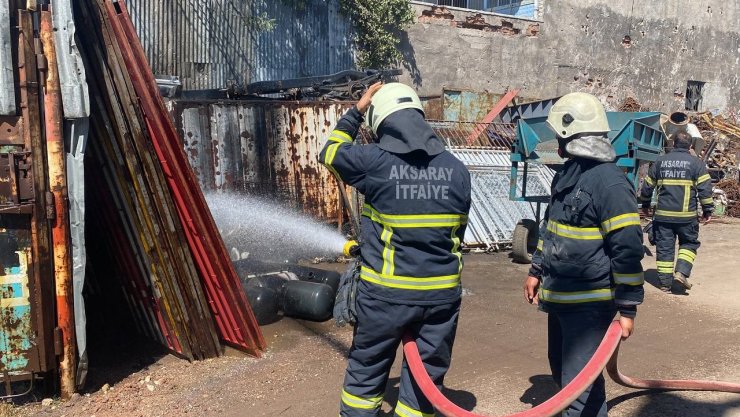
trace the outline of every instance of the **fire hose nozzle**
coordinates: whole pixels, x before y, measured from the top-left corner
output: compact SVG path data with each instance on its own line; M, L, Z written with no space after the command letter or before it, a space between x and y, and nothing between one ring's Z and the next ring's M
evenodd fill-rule
M345 257L355 257L359 256L360 252L360 247L358 242L354 240L350 240L345 243L345 244L343 248L343 253Z

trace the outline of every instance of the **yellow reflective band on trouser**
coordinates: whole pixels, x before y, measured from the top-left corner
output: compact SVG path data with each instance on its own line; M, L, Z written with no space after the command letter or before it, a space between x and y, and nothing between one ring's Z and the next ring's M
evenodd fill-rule
M351 143L353 140L351 136L344 132L337 130L333 130L329 138L330 141L342 143Z
M552 220L547 223L547 230L559 236L580 240L598 240L603 239L602 231L597 227L576 227L562 224Z
M621 285L625 285L638 286L644 284L644 275L643 271L638 273L631 273L627 274L623 273L613 273L614 280L616 284Z
M650 186L654 186L655 184L655 182L651 177L647 176L649 177L645 177L645 182Z
M673 272L674 265L673 261L656 261L657 269L658 273L663 273L672 274Z
M697 185L709 180L711 180L711 176L708 174L704 174L697 179L696 183Z
M548 302L564 304L569 304L612 300L614 297L614 289L601 289L588 291L572 292L558 292L542 289L539 290L539 299Z
M697 213L694 211L687 211L689 212L680 211L656 210L655 215L659 216L674 217L687 218L696 217Z
M638 213L628 213L613 217L601 223L603 232L607 234L613 231L626 227L635 225L640 227L640 218Z
M383 400L383 396L367 398L363 398L350 394L345 390L343 388L342 392L341 399L344 404L352 408L370 410L378 408L381 406Z
M657 181L658 186L670 185L685 186L693 186L694 184L695 183L691 180L675 179L661 179Z
M468 219L466 215L452 214L421 214L393 215L380 213L367 203L363 207L362 215L372 220L385 226L396 228L413 228L436 227L452 227L461 226L467 224Z
M382 274L363 266L360 273L360 278L368 282L379 285L391 288L415 290L433 290L454 288L460 284L460 274L444 276L424 277L411 277L394 275Z
M418 410L416 410L406 405L399 400L395 409L395 414L402 417L434 417L435 413L424 413Z
M542 251L543 249L544 243L542 239L539 239L537 245L537 250Z
M690 250L686 249L679 249L678 256L678 260L683 260L693 265L694 262L696 257L696 253Z
M708 197L700 200L701 204L704 205L712 204L714 201L712 197Z

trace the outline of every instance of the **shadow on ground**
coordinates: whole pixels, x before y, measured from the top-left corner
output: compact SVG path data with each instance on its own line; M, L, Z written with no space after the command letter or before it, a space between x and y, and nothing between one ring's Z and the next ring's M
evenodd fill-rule
M443 395L459 407L469 411L473 410L477 404L477 398L471 393L467 391L450 389L445 387L443 390ZM390 378L386 386L384 400L394 408L398 400L400 380L400 377ZM393 409L388 413L379 415L382 417L392 417L395 415Z
M630 415L634 417L715 417L729 415L727 412L740 410L740 398L723 402L706 402L684 398L673 392L645 391L638 391L616 397L608 401L608 408L610 409L617 407L622 403L630 400L642 397L647 397L641 401L641 405Z
M526 390L524 392L520 398L520 401L525 404L529 404L534 407L546 401L556 394L559 390L557 386L550 375L533 375L529 380L532 385Z
M644 272L645 282L649 284L658 289L660 289L660 283L656 269L649 269ZM671 288L671 293L674 295L681 295L686 296L690 294L687 291L679 285L674 282Z

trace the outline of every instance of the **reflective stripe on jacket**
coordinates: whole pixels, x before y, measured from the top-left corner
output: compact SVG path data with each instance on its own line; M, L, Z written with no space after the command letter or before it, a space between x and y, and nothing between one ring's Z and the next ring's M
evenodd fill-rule
M708 174L706 164L698 158L693 156L685 149L676 148L669 153L659 157L651 167L644 181L640 196L644 207L649 207L655 189L657 202L654 218L656 221L671 222L694 222L697 217L697 195L704 213L711 213L714 208L711 178Z
M600 163L577 158L567 162L561 172L557 174L553 182L553 194L540 230L541 238L534 256L530 274L541 279L539 298L545 310L556 308L564 309L589 306L611 308L615 305L626 315L634 314L634 307L642 302L644 278L641 262L643 256L642 233L635 194L626 177L614 163Z
M362 261L360 290L384 301L412 304L428 304L452 302L458 299L461 293L460 278L463 265L461 246L467 224L471 200L470 176L465 166L447 151L431 157L423 153L395 154L382 150L376 145L352 145L363 118L354 107L343 116L331 134L320 156L320 161L344 182L358 189L365 197L361 222L361 255Z

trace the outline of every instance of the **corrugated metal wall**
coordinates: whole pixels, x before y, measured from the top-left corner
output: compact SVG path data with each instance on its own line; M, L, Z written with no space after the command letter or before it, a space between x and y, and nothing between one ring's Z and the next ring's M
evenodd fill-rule
M197 102L179 101L172 106L174 120L182 135L190 163L204 191L236 192L271 196L302 210L318 219L331 222L339 220L341 207L336 183L327 169L319 166L318 155L328 136L329 132L352 103L247 102L242 101Z
M266 0L128 0L127 4L134 24L155 74L179 75L185 89L208 89L225 87L229 80L244 83L329 74L354 67L354 57L351 45L351 28L347 20L339 12L338 0L275 1ZM257 20L272 20L274 27L270 30L264 30Z

